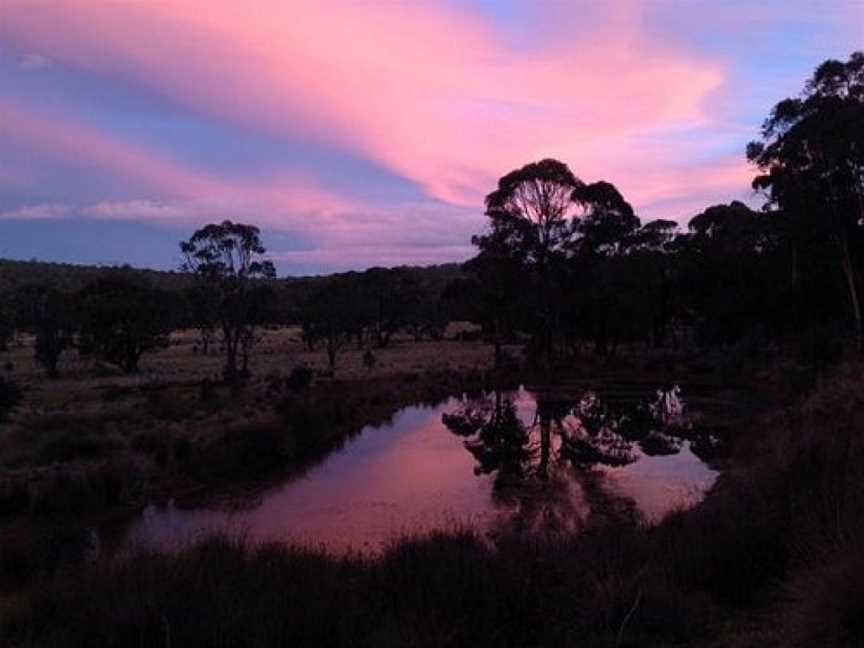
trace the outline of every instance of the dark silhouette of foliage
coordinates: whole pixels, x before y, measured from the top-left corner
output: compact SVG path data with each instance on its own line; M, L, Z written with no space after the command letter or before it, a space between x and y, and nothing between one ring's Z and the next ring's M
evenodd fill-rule
M22 395L22 390L14 380L0 375L0 422L5 421L10 411L12 410L20 403Z
M807 263L807 256L818 255L821 263L832 263L842 274L853 323L857 349L864 350L864 315L862 311L861 265L864 254L864 52L856 52L846 61L828 60L817 68L799 97L786 99L776 104L763 126L761 140L748 144L747 157L762 173L753 180L753 188L766 192L769 207L781 209L788 224L786 230L795 251L795 263L791 271L797 281L801 262Z
M584 186L565 164L557 160L545 159L539 162L528 164L504 176L499 180L498 188L486 197L486 214L490 221L490 230L488 234L476 237L472 241L495 267L491 273L507 275L528 271L533 282L531 319L536 323L538 337L547 363L551 361L554 323L552 286L554 281L553 273L556 257L564 254L573 235L572 219L578 207L573 198L574 192ZM496 342L496 357L500 356L500 347ZM500 298L494 298L489 302L498 303ZM508 285L504 289L513 290L514 286ZM496 334L496 339L500 339L500 329Z
M620 263L605 260L625 256L636 242L639 221L632 208L612 184L602 181L587 185L573 175L567 166L555 160L543 160L512 172L500 179L498 189L487 196L486 203L490 223L488 232L472 239L480 253L464 267L477 277L485 292L483 302L496 344L496 364L500 364L501 341L517 327L529 330L533 336L531 357L550 367L564 345L564 337L578 335L591 328L598 353L606 352L614 305L623 302L614 281L626 276Z
M224 221L220 224L207 225L195 232L189 240L181 243L180 247L185 259L182 269L195 275L219 295L218 317L226 359L223 373L226 382L235 382L248 374L248 357L255 340L255 328L264 322L271 293L262 289L256 282L275 278L275 268L271 261L265 259L266 250L261 242L259 229L255 226ZM243 366L238 368L238 355L242 356Z
M350 344L352 338L358 334L359 326L358 314L362 312L362 299L350 281L345 278L337 278L322 288L310 299L305 308L305 318L303 324L303 336L308 345L315 347L320 341L324 344L328 359L328 364L331 371L335 371L337 355L340 351Z
M362 273L359 286L361 302L359 316L369 328L377 348L386 348L390 343L393 334L401 328L408 326L418 315L421 301L419 284L405 268L386 269L382 268L371 268Z
M532 422L521 420L514 401L519 395L498 390L467 401L456 411L442 416L443 423L455 434L466 439L464 445L477 461L476 472L480 474L495 474L495 488L522 486L527 479L549 480L553 472L564 470L586 471L595 466L622 466L634 462L638 457L636 450L648 456L679 453L685 439L701 447L709 461L719 450L709 431L694 427L684 418L677 389L660 390L653 396L637 403L619 403L614 407L593 390L587 390L579 400L569 401L540 390L534 393L537 405Z
M14 298L17 315L18 328L31 332L35 337L35 358L46 370L50 376L57 376L60 357L64 350L73 345L76 325L72 302L69 295L51 287L40 285L30 285L19 289Z
M199 346L202 353L206 355L209 351L211 343L214 341L219 323L219 311L220 303L218 291L209 283L202 283L185 290L184 295L188 311L189 322L199 333Z
M105 361L118 366L126 373L138 372L138 362L144 353L167 347L169 334L174 327L172 318L179 308L179 300L170 298L170 294L147 285L135 277L111 274L98 279L81 291L77 298L81 311L80 349L83 354L95 353Z
M312 369L305 365L301 364L294 367L284 382L286 389L293 392L302 392L312 384L314 380L314 373Z
M172 299L169 293L150 287L133 277L111 274L98 279L79 293L78 300L82 313L80 346L82 353L96 353L107 362L117 365L127 373L137 372L140 358L144 353L167 347L169 343L169 333L174 328L172 318L180 309L179 298Z

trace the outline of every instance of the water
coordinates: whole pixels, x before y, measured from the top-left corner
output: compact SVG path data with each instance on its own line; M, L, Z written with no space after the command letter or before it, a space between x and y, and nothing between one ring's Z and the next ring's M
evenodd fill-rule
M367 428L302 476L219 507L182 509L172 505L150 506L125 530L122 545L175 549L215 530L241 534L253 541L290 541L340 552L351 549L376 551L401 534L451 528L467 524L493 535L507 529L573 531L599 507L624 500L650 520L657 520L671 509L695 503L713 482L717 473L693 453L697 445L704 450L706 443L684 420L679 400L672 409L657 405L666 395L613 410L592 391L573 402L522 389L468 400L453 398L435 407L412 406L399 411L388 425Z

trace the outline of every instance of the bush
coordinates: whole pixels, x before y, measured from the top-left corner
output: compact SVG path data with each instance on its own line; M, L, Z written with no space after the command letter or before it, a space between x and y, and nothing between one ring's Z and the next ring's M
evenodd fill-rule
M41 465L46 465L58 462L67 462L80 459L94 459L106 456L112 445L110 441L89 435L82 435L75 432L69 432L47 442L39 453L36 461Z
M314 371L308 366L302 364L294 367L289 375L284 382L285 388L293 392L300 392L304 390L312 384L314 377Z
M5 420L9 412L15 408L20 403L22 395L22 391L15 381L0 375L0 421Z

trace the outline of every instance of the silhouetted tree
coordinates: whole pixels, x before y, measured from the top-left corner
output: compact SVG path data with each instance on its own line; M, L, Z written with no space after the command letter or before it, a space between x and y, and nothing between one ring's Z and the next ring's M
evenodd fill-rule
M73 345L76 326L72 302L68 295L56 289L42 285L31 285L20 288L15 295L17 327L32 332L35 337L35 358L46 370L50 376L56 376L58 372L58 363L63 351Z
M360 309L360 296L350 280L341 277L333 279L312 296L305 309L305 317L303 325L303 337L312 346L319 342L323 342L328 359L328 365L331 371L335 371L337 354L350 343L357 330L357 315Z
M220 224L210 224L196 231L189 240L179 244L186 260L182 266L183 270L194 273L202 282L212 287L219 296L219 321L226 358L223 374L226 382L235 382L247 372L238 370L238 355L242 346L245 359L254 341L254 328L259 322L255 320L264 309L260 301L268 294L254 289L256 281L274 278L276 273L272 262L263 258L267 251L261 243L259 229L254 226L225 221Z
M82 353L95 352L107 362L118 365L127 373L137 372L140 358L144 353L169 346L169 333L173 328L173 319L179 309L179 301L174 294L155 289L132 276L117 274L109 274L95 281L80 292L78 296L81 312L81 338L80 342Z
M0 375L0 422L4 422L7 418L9 413L20 403L22 395L22 390L14 380Z
M465 266L478 277L486 297L484 301L495 327L496 358L500 358L500 343L504 319L516 319L534 333L532 345L548 367L556 354L561 331L574 338L581 325L592 328L597 352L606 353L611 324L633 320L623 309L633 303L621 294L624 283L630 279L620 262L608 260L625 257L634 243L640 220L613 184L603 181L587 185L573 175L567 166L555 160L543 160L512 172L500 180L498 189L487 196L486 203L490 226L487 233L471 240L481 252ZM514 314L514 305L528 305L532 310Z
M786 314L779 300L787 295L788 276L784 276L784 267L778 257L782 250L773 214L756 212L737 201L727 205L716 205L695 216L688 224L688 232L677 241L680 269L678 288L690 309L702 344L733 344L760 328L763 335L771 328L776 336Z
M203 354L207 355L211 342L214 340L219 323L219 310L220 304L219 293L213 285L208 283L202 283L186 290L184 294L187 306L189 321L198 331L200 348Z
M579 206L573 199L574 191L585 186L564 163L549 158L539 162L528 164L504 176L499 180L498 188L486 197L486 214L490 220L490 233L471 240L479 249L500 264L517 262L529 270L536 283L536 304L532 319L537 323L540 342L546 362L551 362L553 340L552 285L552 270L555 257L564 253L573 235L572 218Z
M15 313L13 300L3 295L0 299L0 352L7 351L9 343L14 339L15 328Z
M450 280L444 287L439 298L439 309L444 322L465 321L480 323L484 317L486 309L482 308L480 302L483 297L483 288L475 276ZM468 267L463 266L466 270L471 271Z
M812 243L825 238L833 245L833 258L843 275L854 326L856 345L859 351L864 350L864 316L862 312L861 265L864 254L864 52L856 52L846 61L829 60L820 65L806 84L800 97L786 99L776 104L763 127L761 140L748 145L747 156L763 173L752 181L754 188L768 192L769 207L779 207L788 219L798 259L814 252L824 252L824 247Z
M635 308L640 301L634 298L638 292L638 278L631 273L631 264L624 261L636 241L635 235L641 223L631 207L612 183L601 181L575 188L572 198L581 211L571 224L574 234L569 243L569 260L567 271L560 274L569 278L567 290L571 295L561 295L564 301L576 291L583 293L579 299L582 318L588 325L594 337L594 352L599 355L605 355L614 349L623 334L622 329L636 318Z
M358 287L362 296L362 302L356 313L357 317L363 319L371 328L371 333L378 348L384 348L388 346L394 333L403 327L407 326L412 318L412 312L416 310L421 299L420 288L416 280L406 268L387 269L383 268L370 268L361 275Z
M658 348L665 346L670 323L680 306L677 297L675 286L677 268L674 245L677 227L677 222L659 219L644 224L633 236L631 272L642 279L637 299L643 306L650 320L651 342L653 347Z

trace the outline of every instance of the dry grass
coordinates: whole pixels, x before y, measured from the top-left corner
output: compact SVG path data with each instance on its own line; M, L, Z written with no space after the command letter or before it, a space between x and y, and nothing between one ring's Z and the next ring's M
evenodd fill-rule
M0 358L24 390L22 402L0 429L0 522L3 514L91 510L119 504L138 505L149 497L187 492L223 480L247 479L282 466L290 467L301 459L296 452L298 430L291 430L292 410L309 411L306 401L327 393L340 400L324 407L335 412L349 402L352 414L318 432L327 439L309 439L308 431L302 432L308 447L330 447L337 438L368 422L363 417L381 417L429 393L444 397L437 387L449 388L450 377L476 374L490 366L492 351L480 342L395 340L389 348L376 351L377 361L373 369L362 367L362 351L349 347L339 357L335 376L327 376L325 352L308 352L301 343L299 328L266 331L251 360L252 378L240 391L217 384L223 360L217 347L206 355L197 351L194 331L175 332L169 348L142 357L140 373L130 376L69 350L62 359L59 378L49 379L33 359L32 339L23 338ZM299 397L285 380L298 365L306 365L319 375L309 393ZM385 393L374 404L365 387ZM72 506L69 493L78 493Z

